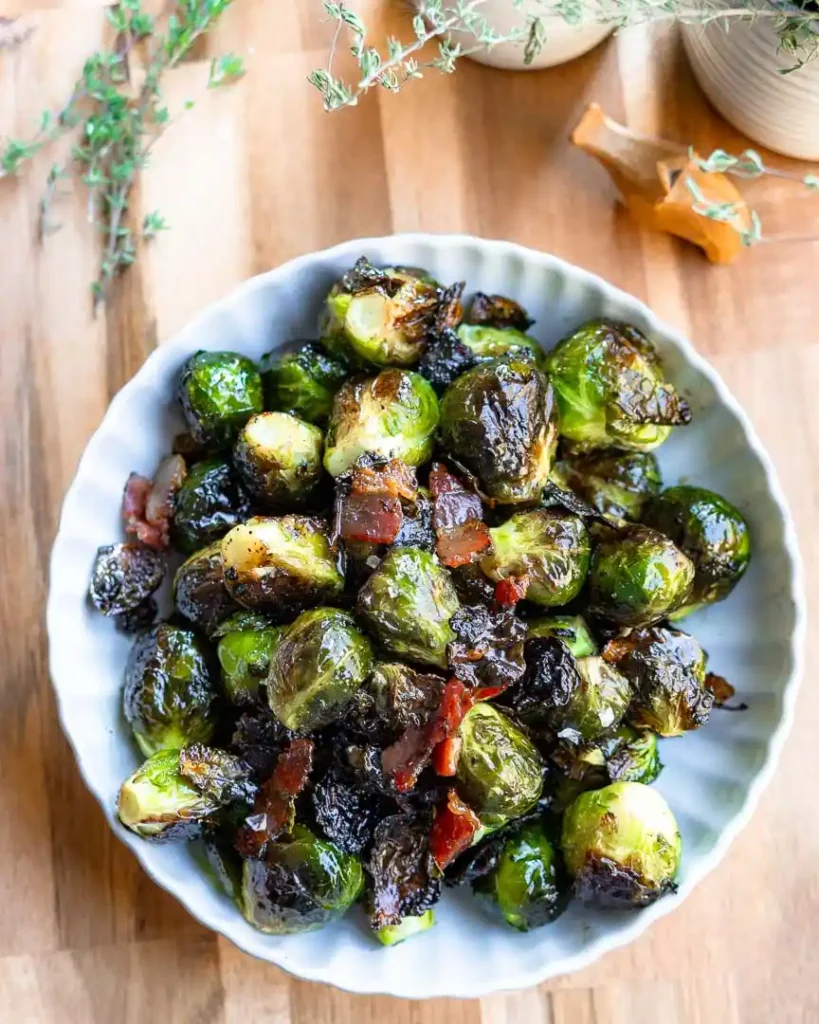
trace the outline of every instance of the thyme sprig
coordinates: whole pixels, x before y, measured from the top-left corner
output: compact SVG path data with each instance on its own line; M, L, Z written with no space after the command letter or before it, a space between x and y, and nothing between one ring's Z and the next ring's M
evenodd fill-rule
M0 175L19 173L27 162L70 130L78 129L78 139L64 162L52 164L40 203L40 234L43 238L60 226L50 218L54 202L64 192L63 185L79 178L88 192L88 219L98 227L103 238L98 279L91 285L95 308L104 298L112 279L136 260L138 233L146 242L168 226L159 210L146 215L139 231L129 224L129 201L136 180L148 161L153 145L174 120L195 104L190 99L174 117L164 101L161 86L163 75L180 63L199 39L208 32L234 0L177 0L160 27L151 15L142 9L141 0L120 0L107 14L116 35L113 45L89 56L67 103L59 112L44 111L37 132L29 139L9 139L0 146ZM242 58L228 53L210 62L207 89L232 84L245 72ZM130 57L137 46L145 50L140 85L134 86Z

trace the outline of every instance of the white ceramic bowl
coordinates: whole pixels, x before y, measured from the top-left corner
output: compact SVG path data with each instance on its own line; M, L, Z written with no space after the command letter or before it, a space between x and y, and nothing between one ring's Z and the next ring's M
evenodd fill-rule
M643 304L591 274L548 255L508 243L458 236L407 235L355 241L300 258L251 280L158 349L116 397L85 452L65 501L51 564L51 587L47 613L51 669L63 726L73 746L81 773L118 836L131 848L154 880L175 895L195 917L245 950L304 978L328 982L349 990L413 997L470 996L531 985L554 975L583 968L604 953L633 939L679 904L702 877L718 863L751 814L761 790L772 774L791 717L805 626L797 541L773 468L746 417L719 378L687 341L659 322ZM747 576L728 600L691 619L690 626L710 653L712 669L730 678L750 708L743 714L714 712L707 728L661 744L665 769L657 784L677 816L685 843L678 893L640 912L602 912L574 905L554 924L522 935L486 918L468 894L447 892L436 912L438 924L424 936L388 950L377 947L357 911L322 932L283 938L262 935L245 922L230 901L213 886L186 845L152 846L121 827L114 812L118 786L140 761L120 712L120 690L129 641L89 607L85 596L95 550L121 536L119 510L123 485L130 470L150 474L169 447L178 419L173 400L175 378L184 360L197 349L236 349L254 358L288 340L313 334L320 301L334 279L362 253L377 263L422 265L445 283L465 278L470 288L513 295L538 319L533 332L547 347L584 319L604 315L630 320L655 339L671 378L693 403L694 424L676 431L659 453L666 482L689 479L718 490L738 505L750 522L755 553Z

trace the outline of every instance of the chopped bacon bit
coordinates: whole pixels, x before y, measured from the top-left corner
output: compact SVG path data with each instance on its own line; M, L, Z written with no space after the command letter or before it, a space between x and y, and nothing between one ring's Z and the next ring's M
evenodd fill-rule
M344 501L341 508L340 525L340 536L346 541L366 541L382 544L392 544L399 532L403 522L403 511L399 497L384 497L374 494L350 494Z
M480 498L464 486L462 482L441 463L434 463L430 472L429 485L434 500L433 523L437 537L436 551L443 564L451 568L471 563L491 546L491 537L488 529L482 520L483 510Z
M602 658L609 663L616 664L630 653L633 649L634 645L634 641L624 637L622 638L615 638L607 642L601 653Z
M412 727L406 730L398 740L382 752L382 766L385 774L392 777L396 790L406 792L413 788L421 771L430 761L435 748L442 742L455 734L464 716L474 701L474 695L461 681L453 677L446 684L437 714L428 724L420 728Z
M401 459L393 459L379 467L358 467L353 472L351 487L351 495L374 495L397 498L402 497L410 501L415 501L418 487L414 469L408 466Z
M496 604L503 608L512 608L526 596L530 581L527 575L521 576L510 576L497 582L495 587L494 598Z
M158 549L168 548L169 542L169 530L173 512L173 498L186 476L186 465L181 455L169 455L162 460L153 481L134 473L129 476L123 495L122 511L125 533L136 537L147 546Z
M302 738L294 740L278 757L275 769L270 777L261 787L254 803L253 811L237 834L236 845L242 856L259 858L263 855L266 845L289 827L293 817L295 800L305 787L312 768L314 741Z
M458 760L463 741L461 737L456 735L446 739L437 745L433 753L433 766L437 775L445 777L456 776Z
M430 854L441 871L461 853L468 849L480 827L480 820L471 808L463 802L454 789L449 789L445 804L437 808L430 833Z

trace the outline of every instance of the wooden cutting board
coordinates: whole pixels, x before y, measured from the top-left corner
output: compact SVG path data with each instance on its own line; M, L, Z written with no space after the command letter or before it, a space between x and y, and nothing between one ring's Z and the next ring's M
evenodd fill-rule
M718 145L735 152L748 144L718 118L698 93L673 33L632 30L565 68L524 75L465 64L451 77L431 75L399 95L372 95L356 109L326 115L305 76L324 59L330 37L316 0L238 0L205 50L170 76L166 92L172 109L201 91L210 54L252 48L249 76L237 87L207 95L163 139L133 201L137 217L158 207L173 226L146 249L96 320L89 314L88 285L95 275L98 244L80 197L60 203L62 230L41 246L35 239L37 201L52 158L45 156L20 180L0 180L0 566L0 1020L12 1022L211 1022L473 1024L762 1024L819 1021L819 815L817 811L819 691L809 670L782 763L752 822L723 863L678 910L638 941L583 972L525 992L466 1002L412 1003L352 996L298 980L246 956L204 929L150 880L113 836L81 781L57 722L47 671L44 615L49 553L64 489L111 396L158 345L205 305L251 274L349 237L411 230L460 231L515 240L575 261L644 299L693 340L743 402L775 460L800 530L811 599L815 596L819 462L819 202L788 182L758 183L752 193L769 239L728 268L713 268L683 243L641 232L617 209L610 184L600 167L567 144L566 136L588 102L598 99L618 121L709 151ZM42 109L63 103L82 61L106 32L105 9L97 0L0 0L0 15L20 14L18 45L0 50L0 133L28 134ZM398 27L406 13L390 9L385 17Z

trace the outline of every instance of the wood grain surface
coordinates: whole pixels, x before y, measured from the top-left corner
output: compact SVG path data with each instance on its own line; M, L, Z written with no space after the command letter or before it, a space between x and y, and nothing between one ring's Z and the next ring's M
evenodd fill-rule
M466 63L451 77L429 77L398 96L373 95L357 108L327 116L304 77L323 60L330 37L316 0L237 0L207 48L168 78L171 109L202 92L209 54L231 49L248 53L249 75L239 86L205 96L162 140L134 198L134 218L160 207L172 225L118 284L97 320L90 317L88 284L95 277L98 244L81 195L61 201L62 230L42 245L36 240L37 203L52 155L37 161L22 178L0 180L0 543L0 1020L18 1022L209 1022L474 1024L718 1024L819 1021L819 816L816 812L819 691L809 671L780 768L750 825L722 864L679 909L638 941L587 970L529 991L469 1002L435 1001L422 1004L353 996L298 980L248 957L204 929L147 877L111 834L98 807L84 788L58 724L47 671L44 618L48 558L61 500L83 448L111 398L151 351L202 307L251 274L346 238L405 230L460 231L518 241L574 261L648 301L658 314L687 333L743 402L777 465L800 531L811 601L815 601L819 475L819 200L785 181L753 184L768 239L730 268L713 268L683 243L641 232L619 211L604 172L565 140L587 102L594 100L632 127L709 148L736 150L746 145L707 105L695 87L673 32L627 31L569 66L537 73L506 73ZM83 59L106 35L105 9L99 0L0 0L0 16L15 16L24 42L0 50L0 134L28 135L41 110L64 102ZM406 12L372 3L393 28Z

